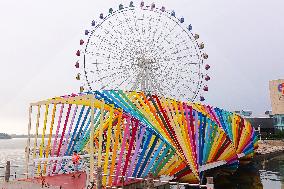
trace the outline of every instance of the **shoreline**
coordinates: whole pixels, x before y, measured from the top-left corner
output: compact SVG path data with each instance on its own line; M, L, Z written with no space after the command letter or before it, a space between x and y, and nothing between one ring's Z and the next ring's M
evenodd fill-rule
M259 141L259 145L257 150L255 151L255 155L253 159L252 158L252 162L258 162L268 160L281 155L284 155L284 141L280 140L261 140L263 141Z

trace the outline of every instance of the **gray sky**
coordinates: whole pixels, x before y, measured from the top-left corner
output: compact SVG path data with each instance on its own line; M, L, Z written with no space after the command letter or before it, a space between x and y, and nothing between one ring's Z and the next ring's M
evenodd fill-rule
M91 20L96 19L101 12L106 13L110 7L118 7L119 3L129 3L129 1L105 0L101 1L95 0L50 0L46 1L32 0L21 1L17 0L0 0L0 20L1 28L0 42L1 68L0 81L1 87L0 110L0 132L17 133L26 133L28 117L28 104L32 102L55 96L78 92L79 84L74 78L76 73L74 68L75 52L79 47L78 43L83 34L84 29L89 28ZM258 116L270 107L268 81L272 79L284 78L283 66L284 62L283 46L284 42L284 21L283 0L198 0L166 0L158 0L154 2L159 6L165 5L167 9L175 9L178 15L184 16L187 23L192 23L194 32L199 33L206 46L206 51L209 55L208 63L212 66L210 73L212 79L209 84L209 92L206 96L208 104L218 106L229 110L242 109L253 110ZM147 5L153 1L145 1ZM134 1L136 5L141 1Z

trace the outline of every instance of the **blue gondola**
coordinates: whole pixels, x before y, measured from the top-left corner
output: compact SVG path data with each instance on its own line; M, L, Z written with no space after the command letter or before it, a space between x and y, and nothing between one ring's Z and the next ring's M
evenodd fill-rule
M112 14L113 13L113 9L111 7L109 10L109 14Z
M192 30L192 26L191 23L188 27L188 30L191 31Z

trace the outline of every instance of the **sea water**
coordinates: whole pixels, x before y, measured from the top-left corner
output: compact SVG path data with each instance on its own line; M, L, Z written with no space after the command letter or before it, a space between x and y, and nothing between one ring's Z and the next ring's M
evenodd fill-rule
M284 154L267 161L259 162L258 164L254 164L244 168L241 168L238 173L232 176L223 184L219 184L214 188L219 189L280 189L284 189ZM0 167L5 166L6 161L10 161L12 166L11 170L11 174L14 174L14 172L20 173L24 173L25 157L25 148L27 139L23 138L17 138L13 139L0 139ZM5 170L4 168L0 168L0 175L4 175ZM14 166L20 166L18 167L12 167Z

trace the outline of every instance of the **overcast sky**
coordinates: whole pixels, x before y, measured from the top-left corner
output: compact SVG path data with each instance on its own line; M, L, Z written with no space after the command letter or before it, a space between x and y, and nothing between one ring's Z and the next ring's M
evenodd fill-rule
M0 68L1 72L0 77L1 90L0 107L0 132L17 133L27 133L28 107L29 103L55 96L78 92L79 84L74 78L75 74L74 64L75 58L74 52L79 48L78 42L83 35L84 28L89 28L91 20L96 19L101 12L107 13L110 7L118 7L119 3L129 3L129 1L105 0L23 0L0 0ZM168 9L175 9L178 15L185 17L187 23L192 23L195 32L199 33L206 46L206 51L209 55L208 63L212 66L210 73L212 80L209 84L209 92L206 96L208 104L221 107L229 110L244 109L253 110L255 114L259 115L270 108L268 85L269 80L273 79L284 78L284 55L283 51L284 39L284 0L278 0L164 0L156 0L157 7L164 5ZM145 1L147 5L153 1ZM141 1L134 1L136 5Z

